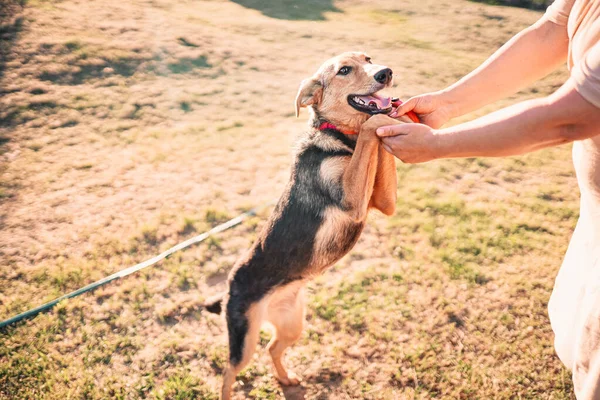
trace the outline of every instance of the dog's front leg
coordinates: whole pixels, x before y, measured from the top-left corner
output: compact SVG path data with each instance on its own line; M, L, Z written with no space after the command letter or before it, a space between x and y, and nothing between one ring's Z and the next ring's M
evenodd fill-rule
M397 178L395 161L394 156L386 151L381 144L378 147L378 154L377 169L375 177L373 193L369 204L369 208L376 208L384 214L389 216L395 213L397 194Z
M380 145L378 151L378 163L373 192L369 206L377 209L386 215L393 215L395 211L397 196L397 177L395 159L393 155L389 153ZM404 123L412 123L412 120L406 116L395 119L386 116L380 115L375 121L375 117L371 118L368 122L372 120L376 130L379 126L392 125Z
M373 193L374 182L377 169L379 140L375 132L378 127L383 125L383 120L381 115L376 115L361 126L354 152L348 165L343 175L342 181L344 197L343 200L343 205L348 211L350 216L357 222L364 221L367 214L369 202Z
M376 129L382 126L402 123L385 115L375 115L361 126L355 149L350 162L344 173L342 181L344 193L343 204L348 210L352 218L357 221L363 221L366 217L369 206L377 208L387 215L391 215L395 211L396 193L396 177L395 162L392 155L386 152L382 147L376 133Z

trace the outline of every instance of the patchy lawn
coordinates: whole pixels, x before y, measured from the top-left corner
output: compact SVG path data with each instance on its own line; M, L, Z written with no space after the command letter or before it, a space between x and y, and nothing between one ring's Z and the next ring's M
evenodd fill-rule
M169 0L9 0L0 17L0 319L4 319L140 261L278 195L287 181L293 138L304 128L307 114L293 118L293 101L298 84L329 57L346 50L366 50L376 62L392 67L397 78L393 93L403 98L444 87L470 71L515 33L540 17L540 12L460 0L383 1ZM377 399L482 398L573 399L571 378L554 354L546 307L552 285L577 217L578 193L568 145L520 157L439 161L413 166L399 164L398 213L389 219L374 213L355 250L310 286L307 329L300 342L287 353L287 363L305 378L300 388L282 388L271 375L268 357L263 350L241 375L235 389L237 398ZM118 398L215 399L227 353L225 328L220 318L199 309L204 299L223 289L227 271L256 235L269 210L238 227L173 256L161 264L59 305L53 311L0 332L0 399ZM516 95L461 119L465 120L513 102L550 93L566 79L563 69Z

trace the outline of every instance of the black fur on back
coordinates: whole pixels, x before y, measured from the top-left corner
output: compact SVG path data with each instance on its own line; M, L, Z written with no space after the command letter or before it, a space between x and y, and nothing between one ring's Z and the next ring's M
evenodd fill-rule
M236 366L241 360L246 333L248 329L248 321L245 314L253 304L257 302L275 288L304 278L313 256L316 234L322 225L326 207L342 207L343 191L341 184L333 185L323 181L320 175L321 162L331 157L342 156L351 156L355 142L336 130L328 129L323 131L312 130L309 134L309 140L298 153L291 174L290 181L258 240L248 252L236 265L230 275L226 312L229 335L230 361ZM354 245L363 228L363 223L356 223L346 229L347 242L335 244L335 249L342 252L341 257ZM339 150L327 150L319 146L319 135L326 135L340 143Z

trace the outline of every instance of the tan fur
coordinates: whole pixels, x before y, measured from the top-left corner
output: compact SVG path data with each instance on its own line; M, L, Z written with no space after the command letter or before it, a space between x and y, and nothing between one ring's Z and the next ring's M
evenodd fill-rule
M347 105L347 96L354 94L372 93L378 87L373 77L384 66L371 64L367 55L363 53L354 52L344 54L329 60L320 67L316 74L302 82L296 101L296 111L311 104L323 118L344 130L350 132L359 132L356 148L343 178L345 201L351 209L351 216L356 221L363 221L369 208L376 208L386 215L391 215L395 212L396 192L396 179L395 162L393 156L383 150L375 133L376 128L380 126L401 123L384 115L377 115L369 119L368 115L353 109ZM335 75L341 66L349 66L353 68L351 77ZM407 117L402 117L403 122L411 122Z
M297 95L295 105L296 117L300 116L299 115L299 111L301 107L305 107L319 102L320 100L323 88L321 82L314 78L310 78L302 81L299 91Z
M295 148L295 152L301 152L304 148L315 144L322 149L326 151L343 151L352 152L351 148L343 144L339 141L333 138L326 136L321 135L317 137L313 136L309 136L304 138L296 143Z
M265 301L252 305L246 314L249 325L245 340L243 353L241 361L235 366L230 363L229 364L224 373L221 397L222 400L229 400L231 396L232 387L235 381L237 375L250 361L256 349L259 339L260 330L266 309Z
M322 163L319 172L323 180L328 183L334 185L339 185L340 180L350 161L350 158L345 156L340 156L338 157L333 157L326 160Z
M291 371L286 370L282 362L282 358L285 350L296 342L301 336L304 324L305 314L305 309L304 290L305 282L301 281L293 284L288 285L276 291L270 298L267 313L267 321L274 329L273 335L271 340L267 347L272 359L276 377L283 385L296 385L300 382L300 378L296 374Z
M357 222L362 222L366 218L369 201L373 192L375 176L377 169L378 149L380 145L374 129L368 126L362 127L358 138L356 147L348 167L344 173L342 180L342 184L344 192L344 202L349 212L350 217ZM381 117L378 115L372 118Z
M385 115L375 115L362 125L360 131L354 153L342 179L344 194L344 200L349 210L349 214L357 221L364 221L370 205L377 208L382 207L381 211L387 214L395 210L395 187L396 181L395 162L393 158L388 158L383 149L375 132L378 127L386 125L398 124L401 123ZM379 175L379 184L375 193L375 176ZM393 197L394 205L389 204ZM372 195L376 195L375 199L371 201ZM380 163L379 154L383 156Z
M360 51L344 53L325 62L313 77L303 80L296 99L296 112L297 116L300 108L313 105L324 118L344 131L358 132L362 124L369 119L369 115L353 109L347 104L347 96L355 94L370 94L382 88L373 78L376 73L386 67L368 62L369 57ZM353 68L352 76L338 76L337 71L343 66L349 66Z
M390 216L395 213L395 209L397 197L396 189L397 181L397 176L394 156L389 153L379 145L378 153L377 171L375 177L373 193L369 204L369 208L376 208L384 214Z
M305 316L305 306L304 293L305 281L298 281L280 288L251 307L246 314L248 319L249 327L244 346L242 361L236 366L229 364L224 373L221 399L226 400L230 399L233 384L237 375L250 361L258 343L260 330L264 324L269 324L273 331L273 336L267 347L272 358L276 378L284 385L297 385L301 379L294 373L286 369L283 364L282 359L285 350L292 345L301 337Z
M346 212L334 207L328 207L325 212L324 221L316 235L315 240L315 246L313 250L313 258L311 263L314 269L310 274L317 275L321 273L335 262L337 258L338 251L331 251L332 248L335 248L336 244L344 241L341 236L348 225L354 222L352 218Z
M296 98L296 114L301 107L309 106L325 120L344 130L359 133L350 137L357 140L354 150L339 140L313 132L297 145L300 150L308 146L316 146L327 151L348 151L352 156L334 156L323 161L319 171L315 171L331 189L342 193L342 208L331 206L322 211L323 222L316 233L311 264L302 279L276 289L250 308L246 315L249 321L248 332L244 341L242 360L237 366L230 365L225 371L221 399L230 399L231 388L239 371L246 366L256 349L261 325L268 322L275 332L268 346L277 379L285 385L299 384L299 378L284 367L282 360L285 350L299 339L302 332L305 312L304 291L306 279L321 272L332 264L354 244L345 237L346 227L364 224L369 208L376 208L388 215L394 214L396 199L396 172L394 158L383 149L374 131L380 126L401 123L384 115L373 116L354 110L347 102L348 95L370 94L382 88L382 84L376 84L374 74L386 67L370 64L366 55L362 53L346 53L325 63L314 76L303 81ZM336 73L340 67L351 65L355 72L350 76L339 77Z

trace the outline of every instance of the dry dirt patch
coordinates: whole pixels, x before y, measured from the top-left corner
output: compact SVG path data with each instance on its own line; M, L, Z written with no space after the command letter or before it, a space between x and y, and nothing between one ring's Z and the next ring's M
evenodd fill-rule
M0 27L0 317L5 318L141 260L279 194L288 176L290 146L305 122L293 118L293 99L299 82L314 71L323 60L344 50L367 50L374 59L395 69L395 94L404 97L445 86L469 71L512 35L539 17L540 13L462 1L407 1L397 5L382 1L124 1L31 0L24 4L13 2ZM398 213L389 220L375 214L355 250L311 286L307 332L286 358L305 379L302 389L284 390L273 380L264 352L242 375L236 391L239 398L457 398L572 398L570 378L555 356L545 308L557 268L577 216L577 194L568 147L503 160L475 159L437 162L414 166L399 165ZM265 214L141 273L61 305L52 312L14 327L0 335L0 398L215 398L226 355L225 334L221 320L200 310L201 301L223 288L223 277L260 228ZM540 83L478 114L517 100L550 93L566 76L561 70Z

